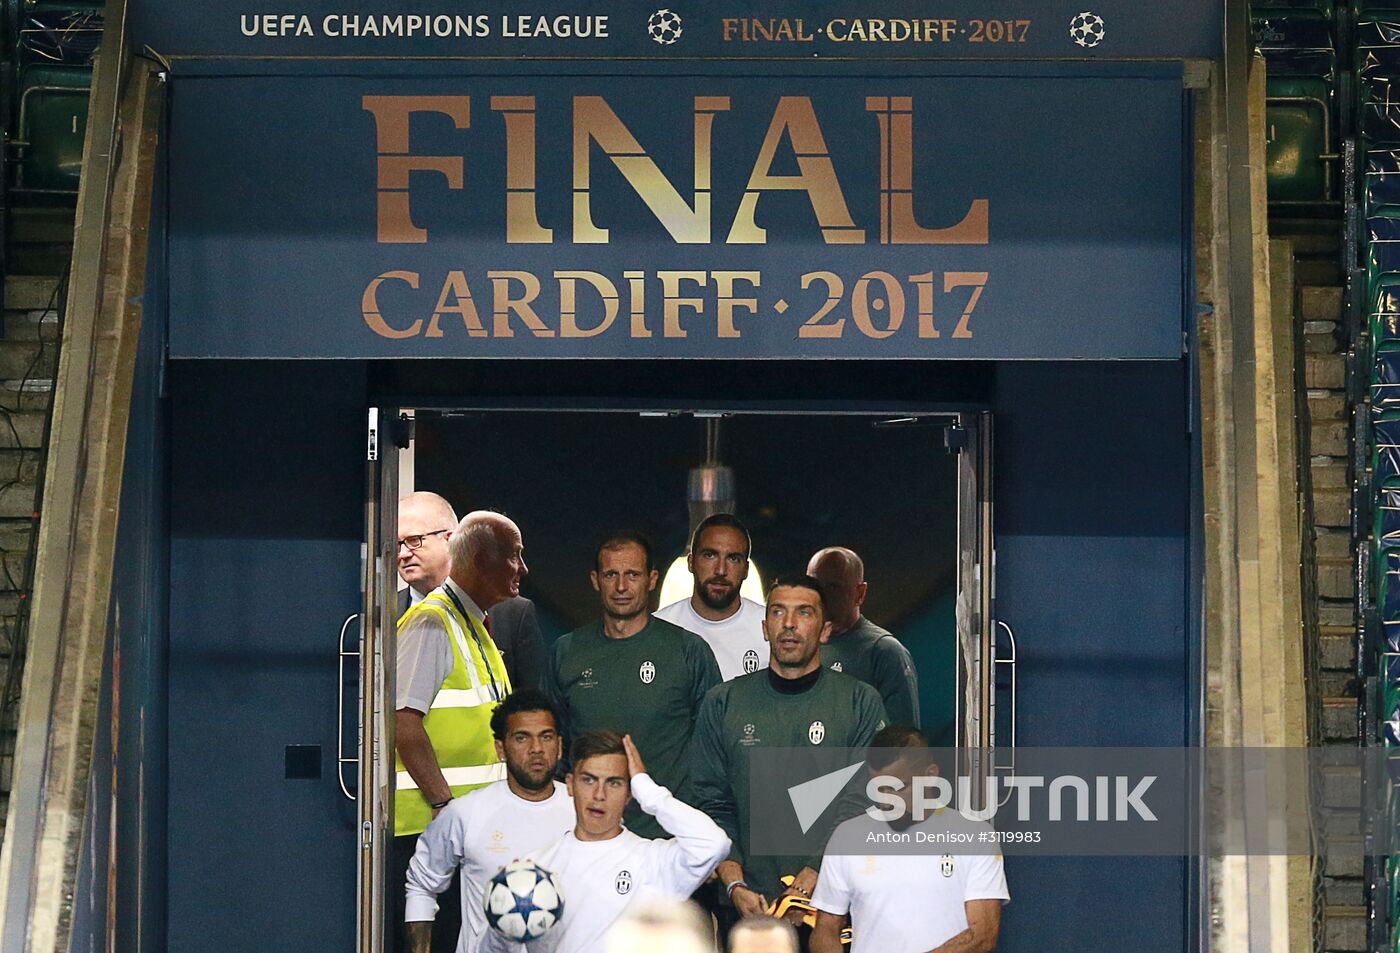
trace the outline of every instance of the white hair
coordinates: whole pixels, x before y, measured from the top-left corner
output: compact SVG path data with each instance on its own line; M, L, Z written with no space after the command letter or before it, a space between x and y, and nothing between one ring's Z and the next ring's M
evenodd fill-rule
M744 933L778 933L785 947L793 953L799 953L800 947L797 933L793 926L785 920L765 915L743 917L731 930L729 936L729 946L733 949L736 937Z
M506 554L498 530L507 522L505 517L493 511L483 510L468 513L457 526L450 539L449 554L451 565L455 567L467 567L480 558L493 562L503 559Z
M659 899L640 901L630 906L608 932L602 953L713 953L715 948L709 919L696 904L686 901Z

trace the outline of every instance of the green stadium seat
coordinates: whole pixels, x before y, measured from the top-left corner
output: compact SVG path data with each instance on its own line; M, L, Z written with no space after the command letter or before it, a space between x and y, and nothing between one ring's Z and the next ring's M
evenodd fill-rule
M1370 313L1369 326L1373 351L1380 352L1400 348L1400 275L1379 275L1370 288Z
M19 138L24 145L17 166L17 188L30 191L76 192L80 175L92 69L78 66L30 66L20 73Z
M1390 414L1378 415L1371 425L1372 436L1370 461L1373 485L1379 488L1394 486L1400 487L1400 415Z
M1333 115L1336 100L1337 62L1330 15L1309 6L1255 8L1252 21L1256 45L1265 57L1267 69L1267 165L1268 193L1270 201L1318 201L1332 197Z
M1326 81L1310 78L1269 78L1266 119L1266 167L1269 199L1276 201L1315 201L1330 197L1330 173L1326 156L1331 156L1331 93Z

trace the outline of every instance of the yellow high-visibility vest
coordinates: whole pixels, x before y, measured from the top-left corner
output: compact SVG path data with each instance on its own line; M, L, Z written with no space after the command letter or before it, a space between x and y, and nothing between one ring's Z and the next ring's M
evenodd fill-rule
M409 608L399 620L400 629L424 613L432 615L448 636L454 660L453 669L439 689L423 722L442 772L454 797L506 777L505 765L497 759L489 722L496 705L512 690L501 654L482 625L465 613L443 585ZM432 818L432 809L401 760L396 757L395 835L420 834Z

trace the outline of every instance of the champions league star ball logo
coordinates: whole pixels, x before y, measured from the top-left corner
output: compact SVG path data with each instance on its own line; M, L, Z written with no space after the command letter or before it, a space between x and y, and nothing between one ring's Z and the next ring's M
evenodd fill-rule
M647 28L648 34L653 41L662 45L672 45L680 38L682 32L681 17L677 13L665 8L655 11L649 18Z
M1070 22L1069 31L1070 36L1076 44L1084 48L1093 48L1102 43L1105 37L1105 23L1101 17L1093 13L1086 11L1075 15Z

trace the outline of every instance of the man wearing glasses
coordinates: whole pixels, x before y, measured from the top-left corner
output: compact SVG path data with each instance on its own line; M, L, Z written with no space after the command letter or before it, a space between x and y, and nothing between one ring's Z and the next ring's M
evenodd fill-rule
M439 494L419 491L405 496L399 501L397 565L399 576L408 587L399 592L397 612L399 617L447 580L449 569L449 541L458 521L453 507ZM535 605L530 599L515 597L501 602L490 610L491 637L501 653L513 688L542 688L547 659Z
M420 833L454 797L503 778L506 771L496 752L489 721L498 703L511 691L511 680L491 633L490 612L500 603L519 596L520 582L528 572L523 556L523 541L518 526L497 512L472 512L447 533L430 522L400 525L399 570L409 582L428 576L437 555L431 546L446 545L448 567L445 580L409 607L398 623L395 698L395 743L397 758L394 805L395 834L391 857L391 884L404 877ZM444 951L454 947L460 927L460 907L453 900L437 926ZM395 942L402 940L403 910L401 892L396 890Z

